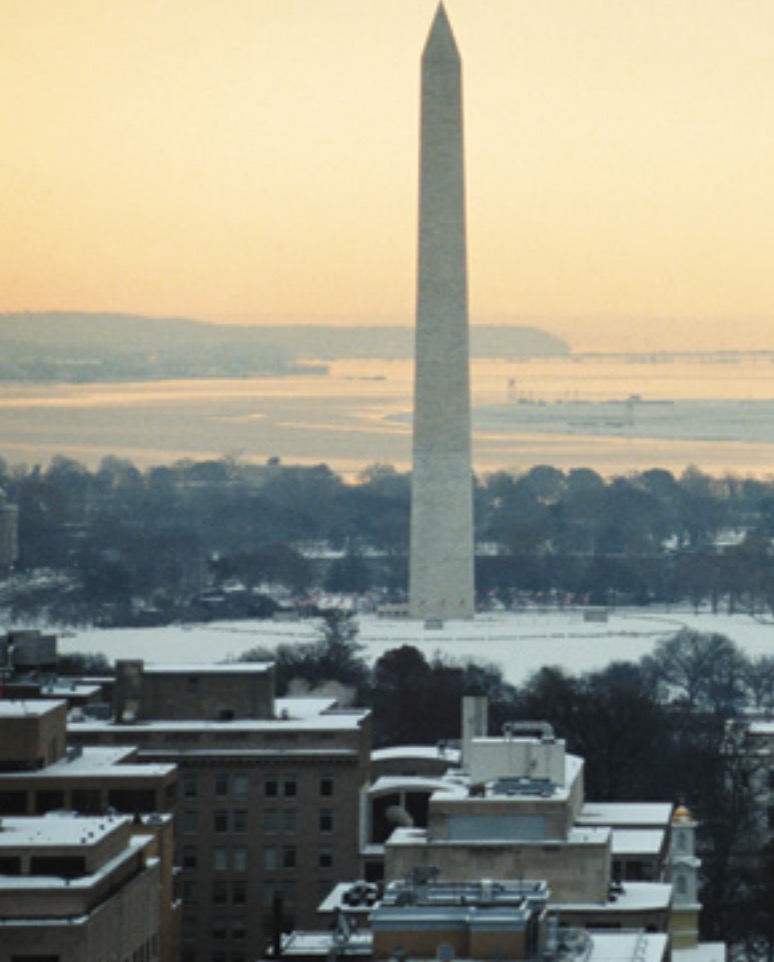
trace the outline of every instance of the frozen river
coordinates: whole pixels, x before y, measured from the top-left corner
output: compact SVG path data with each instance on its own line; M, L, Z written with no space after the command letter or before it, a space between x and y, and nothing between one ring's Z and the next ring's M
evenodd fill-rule
M368 464L383 462L407 469L410 458L413 366L410 361L333 361L327 374L233 380L209 380L83 385L0 385L0 454L8 463L45 464L57 453L73 457L93 468L107 454L128 458L141 467L187 458L202 459L234 456L258 463L275 456L288 463L326 463L339 472L354 474ZM552 464L561 468L590 467L609 475L658 466L679 472L690 463L712 473L771 474L774 456L774 364L767 354L722 358L573 356L555 359L474 361L472 367L474 466L480 472L501 469L527 469L536 464Z

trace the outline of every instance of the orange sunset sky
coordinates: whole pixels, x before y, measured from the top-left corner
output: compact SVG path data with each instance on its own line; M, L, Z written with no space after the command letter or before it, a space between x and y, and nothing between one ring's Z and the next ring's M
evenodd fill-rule
M233 321L332 318L361 322L410 321L413 312L416 217L419 57L436 6L432 0L6 0L0 6L0 217L0 311L103 310ZM605 333L613 347L651 345L774 348L774 2L762 0L451 0L446 4L464 61L471 312L475 320L530 319L582 346Z

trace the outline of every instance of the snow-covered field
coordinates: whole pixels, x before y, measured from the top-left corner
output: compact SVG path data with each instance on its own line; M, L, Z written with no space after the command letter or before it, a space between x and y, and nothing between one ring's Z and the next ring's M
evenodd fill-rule
M774 654L774 620L753 618L747 615L695 614L688 610L621 609L607 614L607 622L586 621L581 610L491 614L478 616L474 622L449 622L441 629L426 629L417 622L385 620L370 616L361 616L359 639L364 645L364 657L373 662L386 651L408 643L420 649L429 658L438 652L451 658L474 658L499 664L509 682L517 684L545 665L557 665L572 673L599 669L614 661L636 661L651 651L659 640L669 636L684 626L725 635L749 655ZM86 630L65 634L59 641L60 652L102 652L111 662L118 658L141 658L151 662L189 663L234 660L250 648L314 640L318 636L312 624L251 621L143 629Z

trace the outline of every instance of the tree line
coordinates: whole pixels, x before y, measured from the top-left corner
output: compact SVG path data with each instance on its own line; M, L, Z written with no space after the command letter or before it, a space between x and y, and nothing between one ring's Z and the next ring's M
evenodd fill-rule
M114 619L129 619L139 603L163 618L206 617L207 605L191 606L203 593L239 583L248 594L231 594L239 614L265 614L252 596L254 587L271 582L297 597L315 586L338 592L380 591L385 598L400 599L406 591L411 476L386 465L373 465L348 482L325 465L306 467L271 462L256 466L228 458L139 469L127 460L108 456L93 471L71 458L56 457L45 467L11 466L0 459L0 487L20 509L18 576L46 568L68 578L52 592L40 580L14 595L20 616L43 606L56 621L89 620L108 610ZM517 606L526 600L562 604L578 600L597 604L679 602L755 612L774 610L774 480L710 476L690 467L678 476L660 468L606 479L587 467L563 471L546 465L521 472L499 471L473 479L477 544L476 581L480 602Z

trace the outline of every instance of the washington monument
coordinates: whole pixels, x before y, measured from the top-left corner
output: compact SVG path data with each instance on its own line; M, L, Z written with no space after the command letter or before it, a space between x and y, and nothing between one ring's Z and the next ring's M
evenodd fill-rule
M410 617L434 621L449 618L471 618L474 614L474 578L467 280L462 107L461 60L443 4L437 10L422 57L421 86L419 234L418 257L409 609Z

